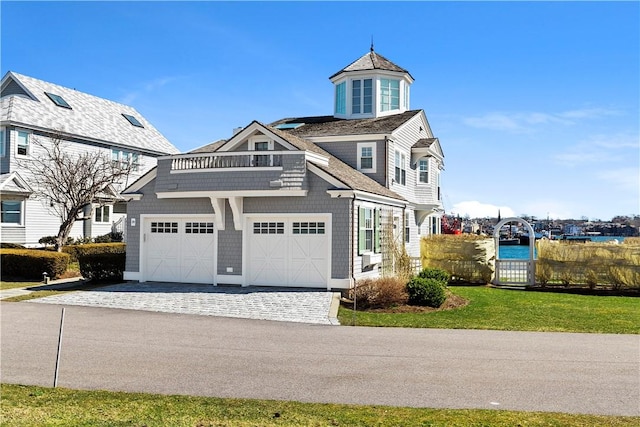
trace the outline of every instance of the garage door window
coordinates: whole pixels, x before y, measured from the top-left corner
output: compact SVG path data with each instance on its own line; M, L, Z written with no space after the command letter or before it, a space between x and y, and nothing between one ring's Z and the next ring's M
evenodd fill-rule
M284 234L284 222L253 222L253 234Z
M151 222L151 233L172 233L170 234L178 233L178 222Z
M185 225L185 234L213 234L213 222L186 222Z
M325 234L325 222L293 222L292 233L294 234Z

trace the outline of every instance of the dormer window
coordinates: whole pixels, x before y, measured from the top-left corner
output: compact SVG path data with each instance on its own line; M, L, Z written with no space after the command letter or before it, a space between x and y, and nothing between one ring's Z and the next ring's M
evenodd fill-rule
M400 81L392 79L380 79L380 111L384 112L385 111L396 110L400 108Z
M368 79L352 80L352 114L368 114L372 113L373 99L373 82L370 78Z
M144 127L140 122L138 119L131 115L122 113L122 116L128 120L130 124L136 127L144 128Z
M56 94L45 92L45 93L54 104L58 106L63 108L72 109L70 105L60 96Z

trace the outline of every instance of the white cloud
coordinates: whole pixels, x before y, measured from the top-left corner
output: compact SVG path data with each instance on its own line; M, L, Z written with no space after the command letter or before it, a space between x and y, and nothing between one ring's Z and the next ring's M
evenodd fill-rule
M137 86L137 88L130 91L126 93L120 97L120 102L127 105L132 104L135 100L141 96L155 91L178 79L180 77L161 77L149 81L143 82Z
M609 170L605 170L598 172L597 177L612 184L618 188L618 190L629 191L633 192L633 194L637 196L640 186L640 171L638 168L628 167L629 168L624 168Z
M464 201L454 204L450 213L453 215L459 215L463 217L467 215L471 218L483 218L487 217L496 218L500 212L501 218L513 217L515 216L514 212L510 207L504 206L497 206L492 204L484 203L477 201Z
M616 134L614 135L595 135L587 139L569 147L563 152L553 155L552 158L558 163L564 166L574 166L586 164L620 162L630 158L637 158L640 145L638 136L626 134ZM631 154L626 152L630 149L634 151Z
M533 126L554 123L564 125L574 125L578 120L592 119L619 114L617 111L600 108L571 110L557 113L529 112L515 112L511 113L499 112L491 112L479 116L463 118L463 123L469 126L478 128L502 131L521 132L527 132L533 130Z

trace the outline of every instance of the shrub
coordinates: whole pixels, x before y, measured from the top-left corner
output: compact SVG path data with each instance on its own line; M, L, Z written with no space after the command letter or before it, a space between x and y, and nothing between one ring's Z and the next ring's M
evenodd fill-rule
M45 271L50 278L56 278L67 271L69 263L69 255L62 253L48 251L28 249L3 249L0 253L0 267L2 271L2 275L6 277L19 277L34 280L41 280Z
M121 232L110 232L110 233L100 236L98 236L93 239L94 243L103 243L122 242L123 240L123 233Z
M116 253L107 252L99 253L79 253L78 259L82 276L89 281L122 280L125 267L125 262L126 256L124 252Z
M5 249L24 249L26 248L22 245L13 243L0 243L0 248Z
M425 268L419 272L418 276L422 278L429 279L434 279L443 282L444 286L448 284L451 279L451 275L446 271L442 269L438 268Z
M369 278L358 281L356 287L350 290L350 298L356 298L357 308L365 309L374 308L387 308L406 304L408 299L406 287L406 280L399 277L388 276L390 277Z
M408 298L409 304L413 305L426 306L436 308L440 307L446 299L446 291L442 281L431 278L423 278L416 275L406 286L408 294Z
M69 245L62 248L63 253L68 253L71 257L72 261L79 261L78 257L83 254L106 253L125 253L126 249L126 245L123 243L97 243L95 244Z

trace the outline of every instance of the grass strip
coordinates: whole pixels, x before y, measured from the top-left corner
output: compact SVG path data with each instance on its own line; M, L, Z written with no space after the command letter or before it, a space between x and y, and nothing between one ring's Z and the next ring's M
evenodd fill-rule
M228 399L201 397L100 391L89 391L2 384L0 413L3 426L57 426L62 425L85 426L188 426L192 427L219 426L490 426L593 426L598 425L615 426L636 426L640 421L640 417L603 416L496 410L458 410L327 404L241 399Z
M640 334L640 301L637 297L585 295L500 289L482 286L457 287L452 285L449 289L454 293L469 300L469 305L458 309L419 313L392 313L357 311L354 317L354 311L344 306L339 309L338 318L342 325L353 325L355 316L355 324L361 326L467 329L592 333Z

